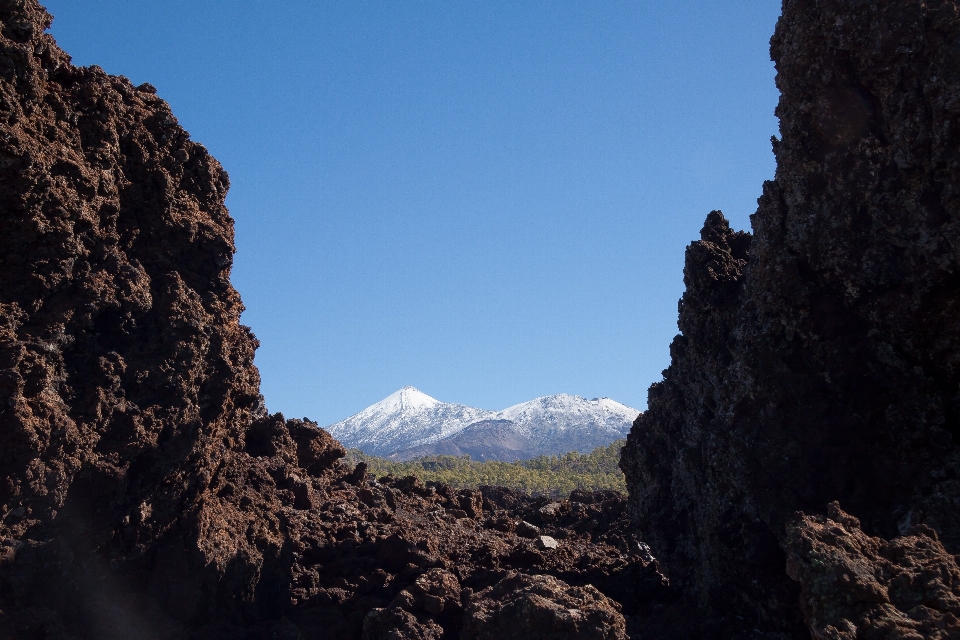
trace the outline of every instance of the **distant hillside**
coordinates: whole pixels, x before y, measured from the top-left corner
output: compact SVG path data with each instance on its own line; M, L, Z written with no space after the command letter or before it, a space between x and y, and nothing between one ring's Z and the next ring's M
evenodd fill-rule
M484 461L490 460L509 461L528 459L535 457L532 452L535 446L531 439L516 430L513 421L490 419L472 423L458 433L436 442L402 450L387 457L392 461L404 461L439 455L460 457L467 456L473 460Z
M493 411L439 401L412 387L404 387L383 400L340 422L324 427L346 447L359 449L365 453L401 461L432 455L470 455L472 459L505 461L524 460L543 455L560 455L570 451L587 452L626 436L640 412L608 398L589 399L569 394L560 394L538 398L498 411Z
M471 460L471 456L432 455L405 462L398 462L375 456L370 456L357 449L349 450L345 462L350 465L363 461L368 465L368 471L379 477L390 474L399 477L413 475L424 481L437 481L459 488L473 488L485 485L504 486L531 494L564 497L576 489L625 491L624 477L618 466L620 450L624 443L622 439L584 454L573 452L558 456L540 456L529 460L513 462Z

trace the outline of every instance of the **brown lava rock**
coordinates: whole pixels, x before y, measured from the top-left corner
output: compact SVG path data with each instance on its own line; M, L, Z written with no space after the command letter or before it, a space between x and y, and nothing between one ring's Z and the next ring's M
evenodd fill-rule
M801 604L813 638L844 640L886 639L941 640L960 638L960 574L955 557L947 552L932 529L924 525L915 525L908 533L889 542L864 534L857 519L843 512L836 502L827 508L828 517L798 514L788 523L785 544L788 554L787 571L802 587Z
M565 640L570 639L627 640L625 625L619 606L590 585L583 587L571 587L557 578L547 575L523 575L511 573L494 586L472 596L467 607L464 626L460 638L464 640Z
M953 634L956 565L948 559L960 543L960 334L959 91L960 19L955 1L865 3L852 0L787 0L772 46L782 95L777 181L766 184L751 234L735 232L714 212L687 254L679 336L671 347L673 361L628 440L623 459L637 530L627 519L621 494L577 492L559 503L497 488L462 490L409 478L379 478L342 464L343 448L314 423L266 413L253 360L257 340L239 321L242 303L230 283L234 224L223 204L229 182L220 165L184 131L154 89L91 67L78 69L45 31L52 19L35 0L0 0L0 639L361 638L548 637L623 638L738 637L769 631L804 638L804 614L815 633L884 631ZM838 498L864 526L838 535L825 520L802 516ZM712 618L702 619L669 585L650 549ZM876 598L850 604L848 592Z
M744 627L803 639L807 634L798 605L799 589L786 574L787 523L796 511L815 513L836 499L860 519L867 535L891 538L921 523L935 530L948 552L960 552L960 146L960 11L955 0L863 2L856 0L787 0L770 47L782 96L777 110L782 138L774 141L776 179L766 184L752 220L753 234L732 231L719 211L709 214L700 239L688 247L678 335L671 345L671 366L649 392L648 410L636 422L621 457L638 534L648 542L672 579L715 615L743 619Z
M401 591L385 609L373 609L365 616L363 624L363 640L418 639L441 638L445 630L433 619L442 617L448 620L448 626L457 627L462 615L462 609L460 601L461 590L459 582L453 574L442 569L430 569L416 579L412 585Z

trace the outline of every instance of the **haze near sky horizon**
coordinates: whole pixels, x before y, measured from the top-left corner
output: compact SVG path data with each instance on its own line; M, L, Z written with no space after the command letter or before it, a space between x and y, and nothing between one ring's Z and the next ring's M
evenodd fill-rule
M747 229L764 181L775 174L769 138L779 133L773 113L778 97L767 46L780 8L776 0L646 2L289 1L277 3L249 0L50 0L44 4L56 18L51 31L77 65L91 65L156 86L186 130L221 162L232 178L227 204L236 222L237 249L232 278L247 307L242 319L262 341L256 356L268 409L326 424L342 420L409 384L442 401L494 410L561 391L590 398L604 396L643 410L648 387L669 363L668 345L676 333L677 302L683 291L683 255L711 209L722 209L735 228Z

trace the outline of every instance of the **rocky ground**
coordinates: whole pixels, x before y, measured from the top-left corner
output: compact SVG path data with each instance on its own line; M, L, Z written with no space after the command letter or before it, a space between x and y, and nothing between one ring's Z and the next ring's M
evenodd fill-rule
M182 548L165 548L138 562L79 558L61 548L62 541L5 540L2 628L9 638L130 638L233 637L378 638L502 638L514 633L536 638L584 637L623 639L669 607L683 606L646 547L630 535L622 494L611 493L574 493L568 501L536 499L504 489L455 490L445 485L426 486L414 477L376 479L362 467L350 468L339 463L343 448L314 426L273 416L254 424L244 450L210 480L209 493L185 530L198 529L208 564L221 565L218 581L235 581L240 603L205 602L204 584L198 584ZM48 580L62 581L68 573L74 590L51 601ZM237 556L261 559L253 572L235 562Z

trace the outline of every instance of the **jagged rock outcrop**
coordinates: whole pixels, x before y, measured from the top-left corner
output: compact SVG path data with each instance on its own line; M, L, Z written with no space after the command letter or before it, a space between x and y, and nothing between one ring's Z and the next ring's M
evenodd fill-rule
M156 628L155 636L180 619L191 620L235 602L235 614L260 598L255 592L282 553L276 517L259 499L246 509L220 495L244 455L248 426L264 416L253 359L257 340L238 322L243 305L228 281L233 252L233 222L223 204L229 181L219 164L183 130L150 85L135 86L96 67L76 68L45 32L51 18L35 1L5 0L0 3L0 469L0 537L11 551L4 568L3 587L8 602L40 602L68 627L127 629L103 637L129 637L133 630ZM14 610L5 605L3 627L14 628ZM328 438L319 449L339 447ZM152 585L148 605L143 586Z
M459 627L462 612L460 583L454 574L442 569L431 569L416 579L413 585L401 591L386 608L373 608L363 620L363 640L389 640L402 637L407 638L440 639L445 631L432 617L441 617L447 620L449 626Z
M552 576L509 574L497 584L473 596L467 606L465 623L460 638L464 640L571 640L575 639L608 640L627 640L625 623L620 613L620 607L592 586L572 587Z
M242 303L229 283L233 224L223 204L229 181L219 164L185 133L153 88L73 64L45 31L51 18L34 0L0 0L0 640L27 638L450 638L555 632L553 637L734 637L760 630L780 635L865 638L884 633L957 636L957 568L949 554L960 551L960 190L960 18L954 1L787 0L772 45L782 96L777 178L766 186L750 234L735 231L714 211L687 255L679 337L671 345L672 363L631 434L624 455L634 527L626 520L622 495L578 492L560 503L493 488L464 491L407 478L379 478L342 464L343 448L315 424L265 412L253 361L256 339L238 322ZM702 622L668 582L653 555L664 559L669 572L713 617ZM859 519L830 506L827 518L815 515L835 499Z
M913 639L941 640L960 637L960 574L955 557L946 551L931 528L925 525L914 525L906 535L889 542L864 534L857 519L843 512L835 501L828 506L827 517L798 514L788 523L784 544L788 554L787 573L802 586L801 606L813 638L817 640L854 640L858 638Z
M777 178L765 184L750 234L732 231L718 211L710 214L698 240L687 251L678 336L671 345L671 366L650 390L648 411L636 421L623 453L632 513L640 534L666 566L667 573L715 613L743 617L751 626L805 637L798 604L799 588L785 573L786 525L795 511L817 513L835 499L861 520L865 533L890 539L920 523L932 528L950 553L960 552L960 153L960 13L954 0L863 2L856 0L786 0L770 47L782 96L778 108L782 138L774 141Z

